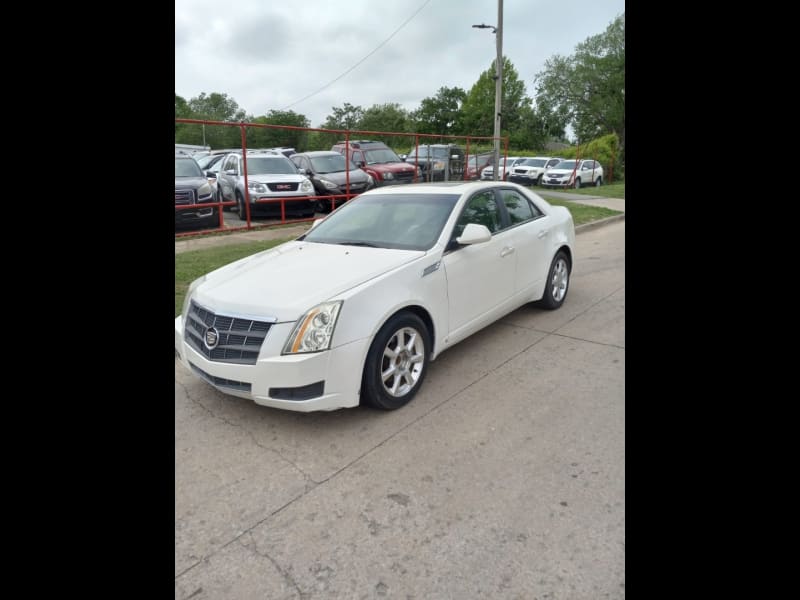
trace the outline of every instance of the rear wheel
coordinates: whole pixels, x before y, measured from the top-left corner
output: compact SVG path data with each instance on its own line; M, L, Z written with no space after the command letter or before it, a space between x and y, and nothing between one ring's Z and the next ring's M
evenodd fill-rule
M407 404L416 394L421 386L427 371L428 357L430 350L430 337L426 326L418 316L409 312L401 312L390 318L379 331L372 343L366 359L362 381L362 399L368 404L383 410L395 410Z
M537 304L541 307L550 310L559 308L563 303L568 291L570 274L570 264L566 255L563 251L559 251L553 259L548 275L543 297Z

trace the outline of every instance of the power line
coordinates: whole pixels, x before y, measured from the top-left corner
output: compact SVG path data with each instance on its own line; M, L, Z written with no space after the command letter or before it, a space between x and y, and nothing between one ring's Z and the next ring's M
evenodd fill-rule
M308 95L286 106L280 110L285 110L319 93L351 72L376 52L387 43L404 27L432 0L426 0L415 12L392 33L387 39L382 42L373 50L358 62L343 73L322 87Z

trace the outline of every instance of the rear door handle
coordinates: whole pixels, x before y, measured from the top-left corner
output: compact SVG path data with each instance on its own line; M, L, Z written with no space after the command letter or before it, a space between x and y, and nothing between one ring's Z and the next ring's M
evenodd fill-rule
M500 255L503 257L513 253L516 250L512 247L504 247L501 251Z
M545 229L540 231L537 236L540 239L548 235L549 232L550 231Z

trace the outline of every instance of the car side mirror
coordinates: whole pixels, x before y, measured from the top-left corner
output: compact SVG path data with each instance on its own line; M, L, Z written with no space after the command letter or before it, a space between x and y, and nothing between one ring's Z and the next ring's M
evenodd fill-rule
M468 245L482 243L490 241L492 236L488 228L484 225L473 223L466 224L466 226L461 235L456 240L459 244Z
M403 162L405 162L407 158L407 155L405 154L400 154L399 157Z
M301 167L302 168L298 168L298 173L302 175L307 175L307 173L306 169Z
M233 169L229 169L224 171L225 174L230 176L234 176L237 174L235 170Z
M363 168L366 166L366 162L364 161L358 161L356 163L359 168Z
M210 171L206 171L206 174L207 178L211 178L216 179L217 177L216 173L213 173L215 172L208 170Z
M457 154L452 154L450 157L451 160L457 160L461 159L461 156Z

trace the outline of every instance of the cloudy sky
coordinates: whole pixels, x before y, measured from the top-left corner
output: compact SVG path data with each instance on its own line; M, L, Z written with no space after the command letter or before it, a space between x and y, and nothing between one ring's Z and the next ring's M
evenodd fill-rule
M472 29L471 24L497 24L498 0L408 0L404 2L380 0L237 0L232 3L216 0L175 0L175 93L188 100L202 93L225 93L250 115L264 115L270 110L292 110L307 117L313 126L320 126L332 111L346 102L367 109L375 104L398 103L410 111L418 108L423 98L435 96L440 87L460 87L467 92L496 57L495 35L489 30ZM503 0L503 54L511 60L530 97L534 97L534 78L552 54L571 55L578 43L605 30L609 23L626 9L624 0Z

